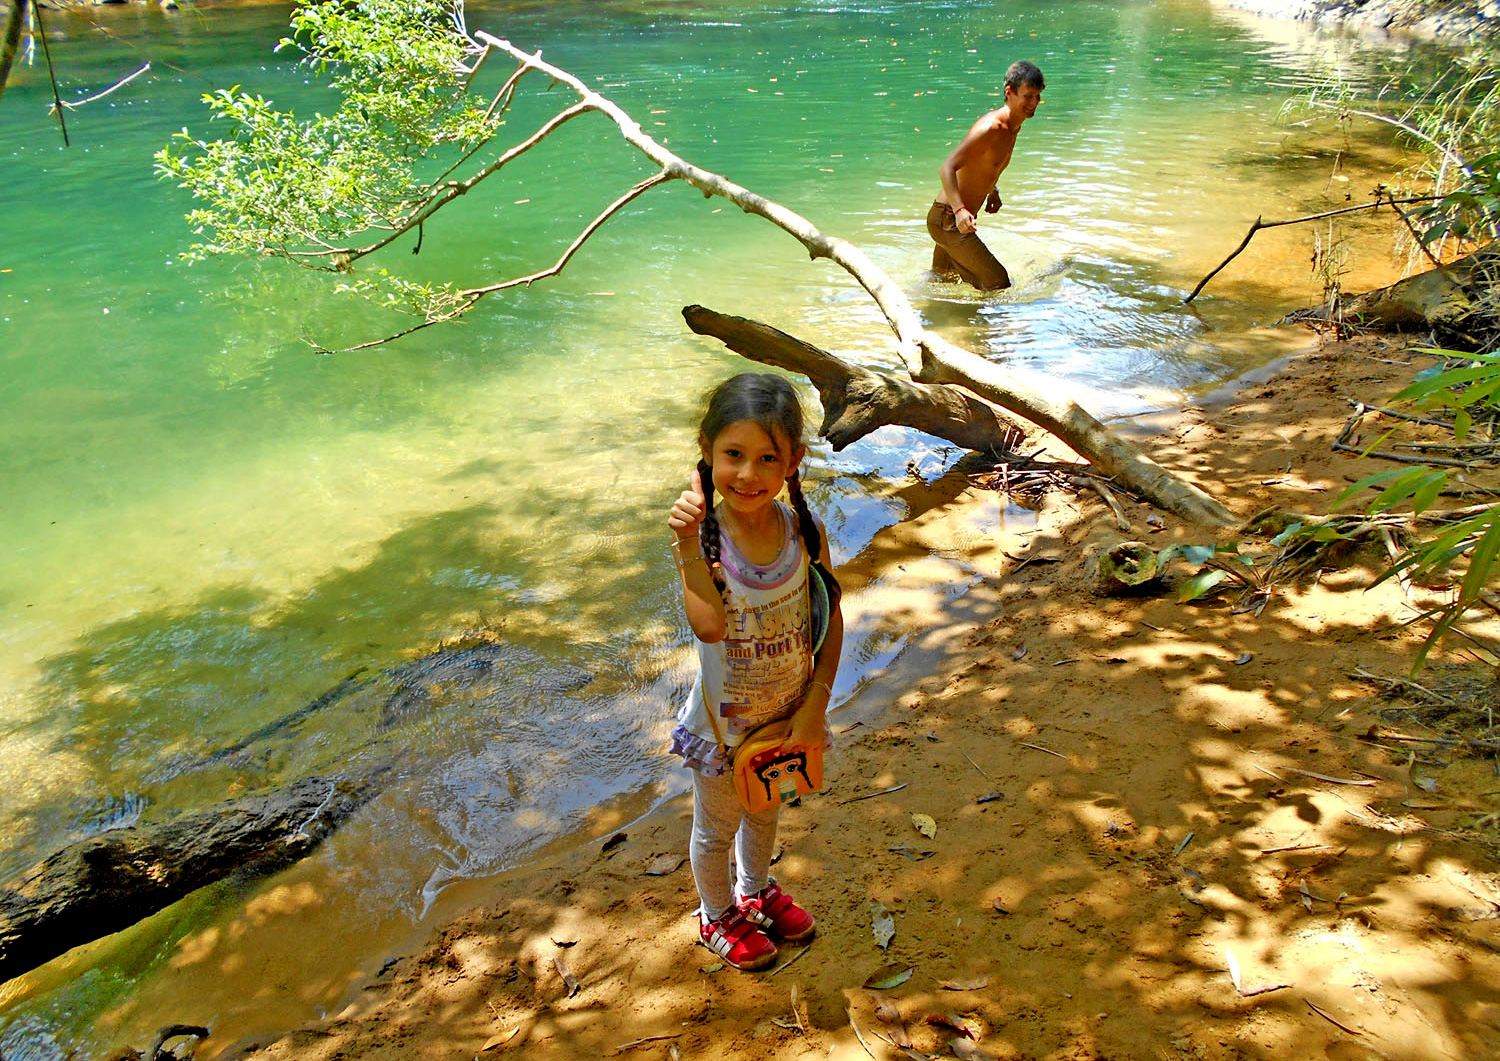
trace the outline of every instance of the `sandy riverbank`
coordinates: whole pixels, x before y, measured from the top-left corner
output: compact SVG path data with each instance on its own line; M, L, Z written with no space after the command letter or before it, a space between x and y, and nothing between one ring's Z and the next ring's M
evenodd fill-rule
M1495 768L1469 758L1411 768L1392 750L1357 739L1374 725L1428 735L1354 672L1397 677L1407 668L1421 632L1401 625L1439 591L1366 586L1381 557L1371 550L1275 596L1260 615L1216 602L1179 606L1169 594L1101 600L1086 593L1081 556L1092 543L1124 537L1207 542L1205 533L1127 501L1128 536L1095 495L1052 494L1033 530L974 540L975 508L999 503L989 490L951 491L952 481L913 489L913 518L883 534L845 577L854 590L878 574L921 576L925 557L961 546L983 581L951 605L949 620L838 714L840 762L828 791L785 814L778 877L821 921L813 946L771 975L739 974L693 943L686 804L675 800L610 843L574 849L495 882L484 903L372 978L333 1020L249 1042L206 1041L198 1055L272 1059L514 1057L850 1058L911 1056L889 1042L907 1036L917 1054L1011 1058L1400 1058L1500 1058L1500 896L1495 826L1476 822L1497 809ZM1381 465L1330 450L1355 398L1379 402L1414 371L1398 344L1328 345L1217 405L1168 418L1147 444L1165 464L1193 476L1246 517L1268 505L1324 512L1347 481ZM887 950L875 945L870 903L890 911L896 932ZM1441 652L1429 682L1451 681L1461 645ZM882 992L861 985L891 965L911 978ZM904 622L899 577L884 582L891 622ZM919 834L912 813L934 818L936 837ZM879 1018L880 1000L899 1014L900 1028Z

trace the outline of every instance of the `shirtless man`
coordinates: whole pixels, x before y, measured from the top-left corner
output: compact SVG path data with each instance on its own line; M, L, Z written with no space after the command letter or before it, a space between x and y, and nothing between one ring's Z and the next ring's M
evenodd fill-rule
M1041 102L1045 81L1039 68L1030 62L1019 61L1010 66L1004 79L1005 105L981 117L940 167L941 194L929 211L926 227L936 244L931 268L942 277L956 275L982 291L999 290L1012 286L1007 271L977 234L976 215L982 203L989 213L997 212L1002 204L995 183L1010 161L1021 123L1033 116Z

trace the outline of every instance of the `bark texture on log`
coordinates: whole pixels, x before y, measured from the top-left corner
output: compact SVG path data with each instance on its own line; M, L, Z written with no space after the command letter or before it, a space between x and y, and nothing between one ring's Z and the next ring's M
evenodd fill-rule
M1431 331L1443 341L1459 341L1469 350L1492 345L1500 326L1496 306L1491 302L1500 275L1500 250L1491 245L1446 265L1419 273L1373 291L1341 298L1331 312L1327 305L1298 310L1285 319L1294 322L1330 322L1336 319L1359 327L1393 331Z
M112 829L72 845L51 856L0 894L0 981L11 979L77 946L125 928L198 889L243 869L266 874L303 858L377 791L383 770L375 770L358 779L307 778L279 792L228 801L203 813L187 814L157 823Z
M683 311L690 327L700 334L712 335L743 356L807 374L824 398L832 420L824 429L838 429L844 445L886 422L915 427L969 447L959 416L978 416L981 428L975 440L987 439L996 425L1007 424L1000 410L1009 410L1053 434L1090 462L1101 475L1114 476L1121 485L1199 525L1228 527L1236 522L1231 514L1208 494L1164 469L1073 402L1052 400L1025 387L998 366L926 333L921 382L907 383L850 366L816 347L763 324L691 305Z
M751 360L806 375L819 394L825 413L820 432L837 451L884 425L909 426L971 450L1011 451L1025 436L1025 429L1005 412L958 387L915 383L852 365L827 352L764 323L691 305L681 311L691 331L719 339L730 349Z

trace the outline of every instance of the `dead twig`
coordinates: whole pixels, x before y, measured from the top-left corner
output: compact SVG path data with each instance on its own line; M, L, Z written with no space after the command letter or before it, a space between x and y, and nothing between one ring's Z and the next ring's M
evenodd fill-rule
M1348 1027L1337 1020L1321 1009L1309 1000L1304 1000L1309 1008L1315 1013L1333 1025L1350 1034L1363 1037L1363 1033Z
M862 1033L854 1017L853 1009L849 1007L846 1011L850 1026L859 1042L866 1052L872 1059L877 1057Z
M840 806L867 799L890 794L905 788L907 783L901 783L885 789L856 796L845 799L839 802Z
M966 753L961 751L961 753L968 762L987 780L991 780L990 776Z
M1120 503L1115 496L1103 482L1092 476L1072 476L1066 481L1077 490L1090 489L1096 492L1112 511L1118 529L1125 533L1131 531L1131 525Z
M792 957L775 968L769 975L773 976L779 973L804 956L810 949L810 944L803 947Z
M1388 198L1378 193L1375 202L1336 209L1302 217L1266 222L1260 217L1256 218L1240 244L1222 263L1205 276L1183 300L1184 304L1192 302L1210 280L1222 270L1236 257L1246 249L1256 233L1261 230L1313 221L1358 211L1374 209L1387 204L1393 206L1415 204L1434 201L1442 197L1433 195L1400 199Z
M671 1033L644 1037L621 1044L611 1052L615 1055L653 1043L680 1038L683 1033Z

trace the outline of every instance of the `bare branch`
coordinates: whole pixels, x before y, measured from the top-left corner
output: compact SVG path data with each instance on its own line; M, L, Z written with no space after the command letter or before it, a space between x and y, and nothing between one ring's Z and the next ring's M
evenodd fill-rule
M1331 110L1335 109L1374 121L1391 125L1410 135L1427 143L1452 163L1460 168L1467 174L1471 173L1470 166L1464 158L1445 144L1437 140L1405 121L1375 112L1351 109L1334 103L1313 101L1313 106Z
M348 264L376 252L422 224L451 201L469 192L478 184L539 143L563 124L593 109L584 102L565 109L552 117L527 138L509 149L467 180L447 182L425 200L424 205L395 224L391 232L374 243L358 248L341 247L317 251L292 252L294 258L334 258L337 262L336 271L345 271Z
M1259 217L1254 221L1240 245L1222 262L1202 279L1188 296L1183 299L1184 304L1192 302L1211 279L1223 269L1248 246L1254 235L1260 230L1308 222L1379 207L1385 205L1395 206L1437 201L1441 199L1441 194L1398 199L1384 196L1378 193L1375 202L1336 209L1295 218L1266 222Z
M121 79L109 87L93 95L80 100L60 102L60 106L65 107L71 110L97 101L106 97L150 70L152 65L147 61L135 72ZM57 109L58 103L49 108L49 114Z
M526 276L479 288L467 289L460 294L473 297L469 304L488 294L517 286L527 286L540 279L559 274L574 254L607 219L645 191L672 178L668 173L658 173L638 183L602 211L578 236L551 267Z
M432 326L450 322L461 318L480 298L474 297L458 304L452 309L442 314L430 317L421 323L391 335L346 347L335 349L325 347L303 336L303 340L316 351L323 354L350 353L383 345Z

